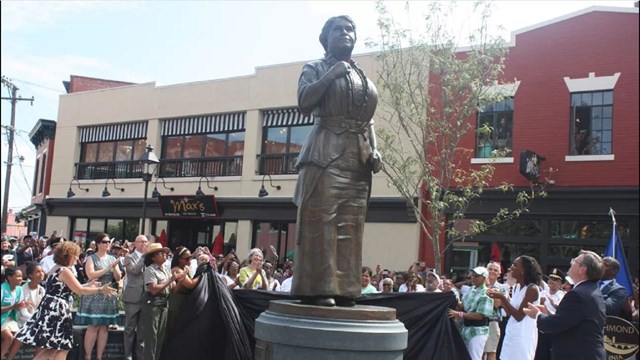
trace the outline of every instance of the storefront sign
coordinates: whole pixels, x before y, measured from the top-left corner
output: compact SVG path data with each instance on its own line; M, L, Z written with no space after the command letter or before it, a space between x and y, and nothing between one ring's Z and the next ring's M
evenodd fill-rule
M207 195L202 197L190 196L159 196L160 209L165 217L197 217L201 218L206 217L218 217L219 213L214 195Z
M519 169L520 173L533 183L537 183L541 172L541 162L546 159L539 155L534 152L527 150L522 150L520 154L520 164Z
M639 346L639 333L636 327L631 323L619 317L607 316L606 323L604 330L604 345L607 355L608 360L628 359L633 357L638 352Z

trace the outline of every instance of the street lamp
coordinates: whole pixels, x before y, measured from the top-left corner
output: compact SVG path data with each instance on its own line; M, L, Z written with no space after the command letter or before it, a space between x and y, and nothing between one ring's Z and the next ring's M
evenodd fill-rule
M108 185L110 179L113 183L113 185L116 190L121 190L119 191L123 192L126 190L123 188L118 188L117 186L114 178L108 178L105 183L105 187L102 193L102 197L108 197L111 195L109 191L108 190ZM69 194L70 193L66 194L69 195Z
M84 191L87 192L89 191L89 188L82 188L80 183L77 178L76 180L75 178L71 180L67 194L67 198L71 198L75 196L76 195L72 190L72 186L75 181L79 189Z
M148 185L152 178L152 177L156 170L159 163L159 159L157 157L153 152L153 148L151 145L147 145L145 153L141 156L139 160L142 164L143 168L142 178L145 184L144 188L144 192L142 212L141 233L145 233L145 226L147 205L147 201Z
M269 195L264 185L265 177L267 177L268 176L270 181L269 182L271 187L278 189L276 190L281 190L281 186L279 185L273 185L271 175L267 174L265 174L262 179L262 185L258 195L260 197L265 197Z
M198 188L195 194L196 199L199 199L205 196L205 195L201 188L201 182L203 178L204 180L205 178L207 187L214 190L214 191L218 191L218 187L216 186L210 186L208 177L204 176L202 176L199 180Z
M162 195L161 194L158 190L157 188L157 184L161 179L164 189L170 190L172 192L176 189L173 187L167 187L165 182L164 178L160 177L158 177L155 182L154 188L152 192L152 198L157 198Z

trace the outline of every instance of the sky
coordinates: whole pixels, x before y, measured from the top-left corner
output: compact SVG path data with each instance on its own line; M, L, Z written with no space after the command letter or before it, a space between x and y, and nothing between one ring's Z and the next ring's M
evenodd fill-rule
M62 82L75 75L138 83L154 82L159 86L255 74L255 67L312 60L323 56L323 50L317 39L324 22L331 16L347 14L356 21L358 40L354 53L370 52L364 40L377 38L375 1L350 1L124 1L1 1L1 75L11 80L19 89L18 95L24 98L35 98L34 102L19 101L16 108L16 131L10 187L9 208L19 210L31 204L36 150L27 135L39 119L57 120L59 96L66 93ZM495 1L490 22L495 34L509 41L511 32L595 5L632 8L634 0L620 1L607 0L591 1L503 1ZM461 32L472 23L471 1L458 1L457 10L452 13L451 27ZM0 183L4 195L8 140L7 131L2 128L2 171ZM418 24L428 5L426 1L411 1L412 25ZM10 125L11 107L9 100L1 100L1 123L3 127ZM402 18L403 0L389 4L394 17ZM2 86L2 97L9 97L8 88Z

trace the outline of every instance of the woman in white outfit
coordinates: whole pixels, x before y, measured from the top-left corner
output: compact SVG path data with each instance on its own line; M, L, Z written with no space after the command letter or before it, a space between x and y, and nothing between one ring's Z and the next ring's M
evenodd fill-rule
M527 307L529 303L539 305L540 295L538 286L542 283L542 274L538 262L533 258L529 256L521 256L516 259L510 268L512 277L515 278L517 283L513 290L512 299L509 301L500 291L493 289L488 290L489 296L494 299L500 299L504 310L510 317L506 327L500 358L502 360L533 360L535 355L538 334L537 327L535 320L525 315L523 309Z

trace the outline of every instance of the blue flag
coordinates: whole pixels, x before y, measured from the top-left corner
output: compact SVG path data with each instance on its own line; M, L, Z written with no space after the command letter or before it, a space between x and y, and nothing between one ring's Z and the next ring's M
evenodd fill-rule
M626 257L617 230L616 224L614 221L611 239L605 251L604 255L605 257L609 256L614 258L620 263L620 268L615 278L616 282L626 288L627 292L627 296L631 296L633 293L633 288L630 273L628 268L627 263Z

